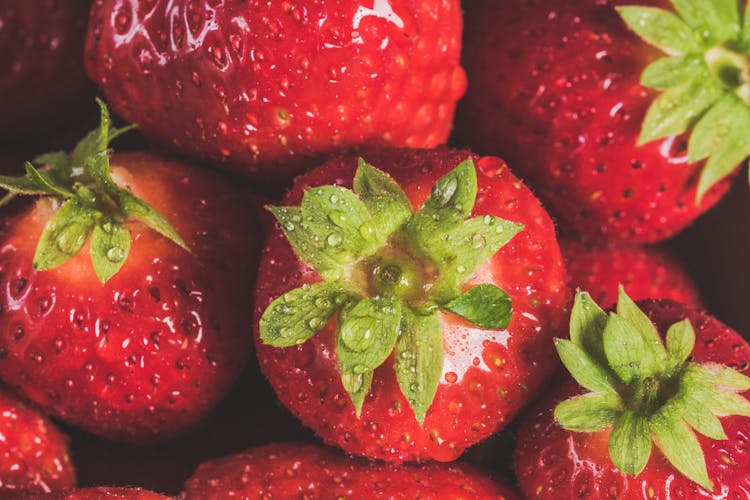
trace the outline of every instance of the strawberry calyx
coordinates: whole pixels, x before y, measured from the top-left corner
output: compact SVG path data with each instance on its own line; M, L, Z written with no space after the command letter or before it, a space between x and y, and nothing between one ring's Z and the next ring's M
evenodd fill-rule
M115 183L111 174L109 159L109 143L134 127L111 128L108 109L102 101L97 99L100 110L100 126L86 135L70 154L60 151L44 154L25 164L26 175L20 177L0 176L0 187L10 192L1 200L4 204L17 195L45 195L56 199L59 206L47 223L38 242L33 261L34 269L41 271L58 267L78 254L86 242L90 240L90 254L95 273L103 284L118 272L126 260L130 249L131 235L124 222L130 219L137 220L161 234L189 252L187 245L168 221L150 205Z
M745 140L750 132L750 6L742 16L742 2L736 0L671 0L676 12L658 8L637 6L623 6L616 8L626 24L643 39L669 55L652 63L644 70L640 80L643 85L663 92L649 108L643 123L638 145L691 131L688 143L688 159L691 163L706 160L699 179L696 195L697 204L713 185L734 171L736 167L750 155L750 141Z
M264 312L260 320L260 338L266 344L284 348L304 343L324 327L337 315L336 352L342 382L359 416L375 370L395 352L394 367L400 387L421 426L436 392L442 371L443 341L440 311L450 312L481 328L504 329L509 323L512 311L510 297L494 284L483 284L463 290L462 286L472 273L520 231L522 226L491 215L470 217L477 195L476 167L471 159L463 162L433 185L430 197L415 214L403 189L390 177L360 158L352 190L335 185L308 188L299 207L268 207L300 259L319 273L324 281L292 290L275 299Z
M576 381L591 392L561 402L554 410L555 420L565 429L580 432L594 432L610 428L609 453L613 464L622 472L636 476L646 467L654 444L679 472L709 491L713 491L713 484L708 475L703 451L694 432L716 440L728 439L718 417L733 415L750 416L750 402L739 393L750 389L750 378L721 364L693 362L690 358L695 342L695 333L689 320L685 319L670 326L666 334L666 345L650 320L620 287L616 311L607 315L586 292L577 292L570 322L570 339L556 339L556 348L563 363Z

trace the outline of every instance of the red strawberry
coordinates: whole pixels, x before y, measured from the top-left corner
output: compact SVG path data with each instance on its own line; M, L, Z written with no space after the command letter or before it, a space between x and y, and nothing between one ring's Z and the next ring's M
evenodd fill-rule
M2 178L8 189L59 194L65 203L44 198L9 221L3 235L0 256L0 305L0 378L51 413L96 434L120 440L143 442L172 435L197 421L216 404L243 367L250 341L248 313L256 262L257 232L244 193L219 175L147 153L133 153L114 156L111 177L107 149L109 140L123 131L109 129L105 108L102 127L83 140L70 157L57 153L39 159L53 165L44 171L27 164L27 176L15 181Z
M0 109L4 110L0 124L0 143L15 147L19 139L32 139L39 141L39 134L62 127L70 129L73 121L83 115L86 106L94 96L94 88L84 72L83 52L86 24L91 1L83 0L30 1L0 0L0 63Z
M572 289L586 290L597 303L608 307L616 304L618 287L621 283L629 295L635 300L666 298L696 307L701 305L700 294L688 273L669 253L658 247L610 244L592 245L580 242L572 238L561 238L559 242L566 265Z
M167 500L169 497L150 491L137 488L113 487L92 487L74 490L66 493L57 493L37 496L38 500L101 500L110 499L114 500L118 499L139 500Z
M569 228L587 237L646 242L661 240L679 231L716 202L726 189L732 173L750 152L750 141L744 140L750 132L750 94L749 28L740 29L740 2L716 2L674 1L680 16L650 7L622 7L628 0L480 0L467 3L465 64L470 83L457 128L462 134L457 140L482 152L504 156ZM666 6L665 0L641 0L639 5ZM674 57L668 57L648 43L658 46Z
M514 466L522 490L529 498L550 499L608 498L651 499L746 498L750 493L750 406L750 347L738 334L707 314L668 300L642 302L642 312L622 291L616 312L607 316L584 292L578 295L571 320L571 340L558 340L557 349L574 378L592 392L584 395L572 380L567 380L545 397L520 425ZM666 338L666 349L661 338Z
M297 179L282 205L299 205L270 208L280 223L270 236L262 258L256 295L256 347L261 367L284 405L329 443L352 453L395 461L432 459L453 461L468 446L494 433L509 421L555 367L550 338L563 324L567 299L564 270L551 221L535 197L499 159L443 148L435 150L399 150L368 153L359 162L352 156L333 159Z
M492 479L478 470L465 465L431 463L420 465L397 465L378 463L349 458L338 452L318 445L308 444L287 443L268 445L245 452L204 463L186 483L182 499L230 498L363 498L418 499L472 499L489 498L515 500L518 496L512 489Z
M70 460L68 448L68 439L56 428L54 424L37 410L20 402L4 388L0 388L0 498L17 498L21 494L41 493L75 487L76 482L74 470Z
M114 110L137 125L148 137L197 158L215 160L236 171L264 181L289 179L313 158L361 144L418 147L433 147L446 141L451 125L455 103L465 90L465 75L458 63L462 22L459 0L370 0L275 2L165 0L130 2L106 0L97 2L92 10L86 52L87 71L103 90Z

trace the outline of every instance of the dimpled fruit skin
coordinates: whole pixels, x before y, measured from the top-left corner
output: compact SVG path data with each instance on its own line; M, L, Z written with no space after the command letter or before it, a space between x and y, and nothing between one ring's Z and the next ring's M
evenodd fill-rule
M492 480L486 474L467 466L458 464L448 465L430 463L419 466L386 464L349 458L337 451L317 445L297 443L268 445L201 464L195 473L186 483L183 498L187 500L213 498L322 498L459 499L492 498L500 500L516 500L519 496L508 487Z
M200 419L217 403L243 367L250 344L249 311L258 246L257 230L246 204L247 193L233 188L221 175L178 162L164 160L148 153L131 153L113 156L113 177L159 210L191 247L192 255L143 225L130 224L133 243L126 263L104 286L97 280L86 248L62 266L42 273L32 270L32 255L49 212L49 200L41 200L9 221L3 231L0 253L0 298L3 313L0 317L0 378L57 417L104 437L125 441L146 442L171 436Z
M70 128L70 123L74 118L82 116L93 102L94 88L85 73L83 59L84 39L90 0L0 0L0 61L0 107L2 114L0 121L0 144L6 143L12 145L20 138L29 138L32 134L53 129L62 125Z
M558 402L580 393L581 389L568 376L563 383L540 400L523 420L518 434L514 465L520 488L530 498L556 500L585 498L672 499L698 499L707 498L745 499L750 495L750 419L742 416L721 417L721 422L728 437L726 441L715 441L697 434L706 458L708 474L715 485L714 496L677 472L655 447L644 472L634 478L616 470L610 461L607 448L609 429L591 434L570 432L563 429L553 421L552 410ZM750 348L740 335L704 312L690 309L669 300L639 302L639 304L663 334L671 324L688 317L696 332L696 342L692 357L695 361L721 363L750 376ZM744 396L750 396L749 390Z
M590 245L565 236L558 240L565 261L571 288L588 292L596 303L606 308L612 306L617 302L618 286L622 285L629 296L634 300L666 298L699 308L702 304L697 286L679 261L675 260L668 252L660 247L610 244Z
M0 387L0 499L18 498L22 494L40 493L71 488L76 486L75 472L69 456L67 437L62 434L49 419L44 416L37 410L22 403L5 388Z
M334 321L302 345L281 350L261 343L256 329L256 350L261 367L283 404L326 441L351 453L397 462L433 459L445 461L455 460L466 447L485 438L505 426L538 389L544 379L556 366L552 337L560 334L567 321L566 305L568 298L564 269L551 220L533 195L498 158L479 158L468 152L439 148L435 150L398 150L364 154L364 158L372 165L390 174L402 187L416 209L428 198L433 182L470 156L477 162L478 194L472 215L490 214L522 224L526 227L476 272L469 285L492 282L510 294L514 311L506 331L482 330L452 315L442 314L445 355L440 384L423 426L419 425L397 382L391 359L375 371L370 393L366 396L359 420L342 385L334 351L335 333ZM269 237L263 253L256 290L256 324L269 302L287 291L320 280L320 276L298 259L277 225ZM350 187L357 163L356 156L333 159L299 178L280 205L299 205L304 188L335 183Z
M154 140L192 156L219 162L234 170L265 181L289 179L313 158L361 144L384 144L413 147L433 147L444 142L450 130L455 104L465 91L466 77L459 63L462 21L459 0L331 0L298 2L246 0L197 0L120 2L113 0L99 0L92 10L86 50L86 65L90 76L100 85L113 109Z
M75 490L65 493L57 493L36 497L40 500L103 500L108 499L115 500L119 499L126 500L166 500L170 498L154 492L138 488L114 487L92 487Z
M670 138L635 147L643 119L655 94L638 83L644 67L662 54L638 39L617 15L613 5L635 3L627 0L476 0L466 4L466 36L463 62L470 82L466 97L459 108L457 144L465 144L482 153L504 157L567 228L589 238L649 242L665 239L682 229L721 198L730 180L720 181L696 207L695 197L700 164L687 164L686 137ZM663 6L667 3L649 0L636 3Z

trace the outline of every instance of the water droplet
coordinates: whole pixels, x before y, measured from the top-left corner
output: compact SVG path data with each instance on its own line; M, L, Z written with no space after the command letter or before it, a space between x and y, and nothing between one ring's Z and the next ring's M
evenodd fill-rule
M328 216L329 220L335 224L340 227L345 227L347 220L347 216L344 212L336 211L332 211Z
M465 273L466 271L466 267L462 265L458 265L456 269L458 273Z
M279 328L278 332L281 337L285 338L289 338L294 335L294 330L288 327L284 327L280 329Z
M339 234L333 233L327 237L327 244L333 247L337 246L342 242L342 238Z
M483 219L484 224L487 225L492 225L494 221L493 217L490 215L485 215Z
M121 262L125 257L125 250L120 247L112 247L106 252L106 256L109 261L115 263Z
M331 302L329 298L325 297L318 297L315 301L315 306L318 308L323 309L327 309L331 307Z
M309 320L308 325L311 330L316 331L317 331L322 328L325 324L325 320L319 317L314 317Z
M472 245L475 249L479 249L483 248L486 244L486 240L484 236L481 234L477 233L472 236Z
M329 199L332 204L335 204L339 202L339 198L337 195L333 194L334 195L331 195Z
M57 249L67 255L75 255L84 243L86 234L80 224L76 223L72 223L60 229L57 235L56 242Z
M458 377L456 373L454 372L448 372L445 374L445 378L446 382L450 383L454 383L457 381Z
M374 227L371 223L367 222L362 224L359 228L359 232L362 237L366 239L372 239L375 233Z

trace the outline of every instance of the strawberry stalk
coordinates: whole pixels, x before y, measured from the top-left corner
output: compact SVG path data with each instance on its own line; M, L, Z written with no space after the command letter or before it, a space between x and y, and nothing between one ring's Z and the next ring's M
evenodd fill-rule
M562 427L571 431L594 432L610 428L609 453L613 464L622 472L636 476L646 467L654 444L679 472L708 490L713 490L712 482L708 476L704 455L695 432L713 439L727 439L718 417L733 415L750 416L750 402L738 393L750 389L750 378L722 365L711 363L698 364L689 360L695 344L695 333L689 320L683 320L670 326L666 334L666 346L650 320L620 287L617 310L608 315L584 292L577 293L570 323L570 340L556 339L556 348L565 366L577 382L591 392L564 401L556 407L554 417Z
M125 224L127 220L137 220L164 236L190 253L188 246L168 221L149 204L133 195L129 190L119 187L112 178L109 160L109 143L134 127L112 128L108 109L102 101L97 99L100 110L100 126L85 136L77 145L71 154L61 151L44 154L25 164L26 175L19 177L0 176L0 187L9 191L0 203L5 204L17 195L44 195L54 197L60 205L48 222L39 240L33 261L34 270L48 270L62 265L80 252L87 240L90 240L90 256L98 279L104 283L117 273L125 262L130 251L131 235Z
M618 7L618 11L628 26L647 42L664 51L669 56L656 60L644 70L641 79L643 85L662 92L652 104L644 120L639 140L640 145L665 137L689 132L688 159L691 163L706 160L700 176L696 196L696 204L712 186L728 175L750 155L750 74L750 7L742 14L741 2L737 0L671 0L676 12L651 7L631 6Z
M430 197L415 214L403 190L391 177L360 159L352 190L337 186L320 186L305 191L300 207L269 207L299 258L320 274L322 282L289 291L272 302L260 318L260 337L264 343L277 347L288 347L304 343L336 317L336 353L343 386L349 395L359 416L375 370L394 354L394 367L401 390L409 403L421 425L436 393L442 371L443 349L441 311L452 313L481 328L502 329L508 326L512 310L509 296L495 285L485 284L466 289L461 288L472 273L520 231L521 226L490 215L470 218L477 194L476 168L469 159L435 182Z

